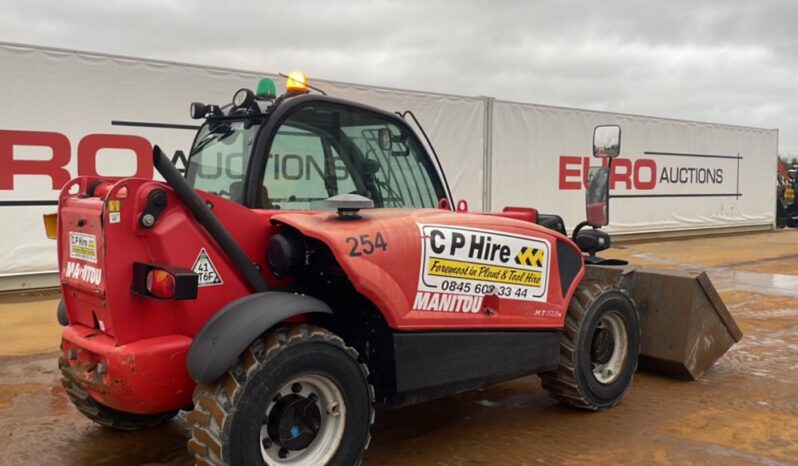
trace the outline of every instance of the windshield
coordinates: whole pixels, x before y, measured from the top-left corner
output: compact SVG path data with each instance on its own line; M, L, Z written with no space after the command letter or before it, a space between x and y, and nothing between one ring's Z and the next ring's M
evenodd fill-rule
M355 193L372 199L376 207L419 208L434 208L446 194L429 157L408 128L387 117L358 108L325 103L315 103L296 109L278 128L268 153L258 204L260 208L277 209L316 210L325 209L324 200L338 194Z
M211 121L202 126L190 155L186 173L186 180L195 188L221 196L238 202L242 201L244 182L244 177L254 141L260 122L230 121Z

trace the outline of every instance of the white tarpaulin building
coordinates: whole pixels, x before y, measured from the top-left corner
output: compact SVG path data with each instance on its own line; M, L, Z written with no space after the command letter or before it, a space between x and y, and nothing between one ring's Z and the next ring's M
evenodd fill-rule
M467 97L416 92L323 81L314 82L330 95L361 102L390 111L410 110L418 117L436 148L456 200L465 198L471 210L498 210L508 205L536 207L540 212L561 214L570 228L584 218L584 182L588 166L600 162L589 157L593 127L602 123L622 126L622 156L614 162L610 230L615 233L651 233L696 230L771 228L775 219L775 191L774 182L778 131L505 102L486 97ZM225 104L240 87L254 88L265 75L283 83L276 75L12 44L0 43L0 185L0 290L55 284L56 244L45 238L41 214L53 211L60 186L73 176L96 173L115 176L152 175L150 149L157 143L181 165L191 143L197 123L187 116L190 101Z

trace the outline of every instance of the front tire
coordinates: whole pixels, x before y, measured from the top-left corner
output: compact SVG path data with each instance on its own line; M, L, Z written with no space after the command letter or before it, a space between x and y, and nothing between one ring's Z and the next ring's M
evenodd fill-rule
M187 445L197 464L220 465L318 466L358 464L370 440L369 430L374 418L373 405L374 391L367 381L368 369L358 361L357 352L332 333L317 327L306 325L296 325L276 329L257 340L241 355L238 362L216 383L197 386L194 395L195 410L188 416L192 436Z
M588 410L604 410L620 402L630 385L637 366L640 347L639 323L638 316L633 304L626 294L594 282L585 282L578 287L569 305L563 337L561 341L561 358L559 367L554 371L541 374L543 385L552 397L567 405Z

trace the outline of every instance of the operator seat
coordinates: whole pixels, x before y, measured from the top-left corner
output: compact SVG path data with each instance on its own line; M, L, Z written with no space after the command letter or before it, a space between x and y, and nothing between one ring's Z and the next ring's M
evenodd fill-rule
M241 203L243 200L243 181L237 181L230 184L230 199L236 202ZM269 198L266 186L261 186L258 193L259 202L257 208L266 209L275 209Z
M271 210L275 209L279 209L279 206L275 206L272 202L268 194L268 190L265 185L261 185L258 192L259 208Z

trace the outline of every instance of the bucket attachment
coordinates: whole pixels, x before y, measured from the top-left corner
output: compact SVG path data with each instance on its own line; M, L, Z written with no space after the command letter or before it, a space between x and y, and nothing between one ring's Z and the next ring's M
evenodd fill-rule
M641 334L640 368L680 378L696 380L737 342L743 337L741 331L705 272L696 275L681 271L658 270L625 266L620 267L610 266L588 265L585 279L616 285L627 292L633 300L640 318Z

